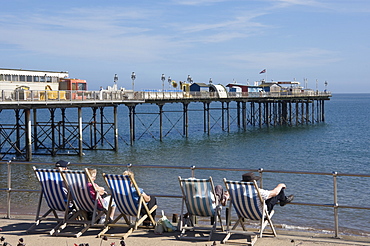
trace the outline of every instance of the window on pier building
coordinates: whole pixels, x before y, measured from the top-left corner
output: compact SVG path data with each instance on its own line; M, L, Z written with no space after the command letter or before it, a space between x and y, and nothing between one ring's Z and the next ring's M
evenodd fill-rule
M33 76L33 81L35 82L39 82L39 76Z
M2 74L0 74L0 81L3 81L4 79L4 75Z
M51 82L52 80L51 76L46 76L46 82Z
M19 81L18 75L12 75L12 81Z
M20 75L19 77L19 81L25 82L25 77L27 76L23 75Z
M32 76L28 75L27 77L26 75L27 81L28 82L32 82L33 80L32 81Z
M5 81L11 81L11 75L5 75Z

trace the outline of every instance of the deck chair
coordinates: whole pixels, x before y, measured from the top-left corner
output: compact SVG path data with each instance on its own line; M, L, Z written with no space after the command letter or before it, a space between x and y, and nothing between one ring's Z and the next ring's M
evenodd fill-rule
M98 206L98 200L100 199L101 204L103 204L99 192L95 190L96 194L96 198L91 198L89 193L88 182L92 183L94 188L94 184L86 168L83 170L61 170L62 177L69 191L68 196L68 203L72 203L76 208L77 211L70 217L66 212L64 219L63 224L58 227L55 231L54 235L59 236L72 236L79 237L91 227L103 227L97 223L104 214L107 215L107 210L103 208L99 209ZM82 229L76 233L70 232L61 232L68 226L77 226L82 226ZM111 205L111 201L109 205Z
M245 234L251 236L251 242L247 242L253 246L257 239L257 236L262 237L262 235L266 226L269 225L271 229L274 236L276 237L277 235L271 219L275 211L271 211L269 215L265 202L262 198L256 181L251 182L235 181L229 181L225 179L224 180L225 185L230 194L231 200L228 217L230 220L231 216L231 206L233 205L238 217L237 221L234 225L230 231L230 221L227 222L227 233L226 237L222 240L222 244L226 242L232 234ZM244 219L259 221L260 225L258 233L248 232L245 227L244 223ZM243 231L235 230L240 223ZM263 211L260 211L258 204L262 202Z
M155 220L151 215L157 208L157 204L150 209L149 209L143 198L142 194L134 179L131 175L125 175L105 174L104 172L103 176L111 192L113 198L120 213L112 222L105 223L105 228L97 235L100 237L106 236L109 237L115 237L125 239L142 224L145 219L149 218L153 225L155 225ZM129 229L126 233L112 234L107 233L110 229L116 227L128 227ZM138 204L135 203L133 199L132 188L136 189L136 191L140 198ZM123 217L126 224L120 224L116 223ZM135 217L135 220L131 223L129 219L129 216ZM142 207L147 212L141 216Z
M38 169L35 167L33 167L36 176L39 181L41 186L41 190L40 194L39 201L37 208L35 223L27 230L27 233L35 232L36 227L43 221L53 221L57 222L57 226L47 233L53 233L55 229L60 226L63 222L63 215L67 210L67 190L64 186L63 180L59 170L55 169ZM48 206L48 209L41 217L40 214L44 197ZM58 215L58 212L63 212L63 214ZM52 213L53 217L48 215Z
M188 239L211 240L212 234L216 231L218 218L221 226L221 230L223 231L223 227L221 217L221 213L222 205L215 203L217 201L213 184L212 177L208 179L197 179L193 178L183 179L180 177L178 177L183 196L182 199L182 205L180 219L178 227L180 231L179 239ZM195 216L206 217L210 217L213 222L213 227L204 227L196 226L195 220ZM185 235L187 230L198 231L206 231L210 234L207 238L202 232L200 237L191 237ZM188 216L188 218L184 218L184 204L186 205Z

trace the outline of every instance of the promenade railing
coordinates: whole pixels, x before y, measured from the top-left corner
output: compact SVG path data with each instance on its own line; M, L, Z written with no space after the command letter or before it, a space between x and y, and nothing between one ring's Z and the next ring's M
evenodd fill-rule
M0 90L0 103L3 102L7 103L12 102L54 102L58 101L63 102L74 101L78 102L85 101L92 102L90 101L100 102L109 101L153 100L205 99L234 98L234 99L241 98L249 99L250 98L281 98L304 97L318 97L316 96L330 97L332 93L325 91L326 92L317 91L285 92L229 92L223 95L216 92L201 91L197 92L169 91L128 91L122 90L110 91L106 90L96 91L53 91L47 90L43 91L31 90Z
M196 172L209 171L258 172L262 178L260 180L260 186L263 187L263 176L267 173L301 175L330 176L333 180L332 187L333 195L331 203L322 203L294 202L291 203L292 205L303 206L332 208L334 212L333 225L334 223L334 237L339 238L339 225L338 221L339 213L339 209L370 210L370 207L346 205L340 205L338 199L338 184L337 179L339 176L346 177L353 177L370 178L370 174L360 174L342 173L334 172L330 173L320 172L293 171L279 170L252 169L236 168L203 167L193 166L188 167L182 166L143 165L138 165L134 166L130 164L99 164L87 163L89 164L81 163L73 163L73 167L98 167L102 168L107 167L119 167L123 169L168 169L189 170L190 176L195 177ZM17 165L47 166L52 167L54 163L28 162L4 161L0 161L0 165L7 165L7 183L6 187L0 187L0 192L6 192L6 204L7 210L6 215L7 219L11 217L11 193L15 192L20 193L33 193L40 192L40 190L28 189L16 189L12 188L12 166ZM158 197L162 197L179 199L181 197L180 193L172 194L158 193L160 194L150 194ZM311 200L308 193L306 196L306 200ZM330 186L326 182L325 186Z

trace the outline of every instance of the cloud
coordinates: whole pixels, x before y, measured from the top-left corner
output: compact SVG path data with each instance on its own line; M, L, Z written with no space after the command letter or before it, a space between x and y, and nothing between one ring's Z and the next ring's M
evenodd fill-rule
M103 59L113 60L148 61L152 61L160 59L162 51L169 49L175 49L180 48L178 44L171 42L164 36L153 32L150 25L146 21L155 19L151 11L131 9L95 8L75 8L65 11L57 12L46 17L39 13L32 15L24 16L20 19L18 15L8 15L0 22L1 42L17 45L20 49L38 54L76 58Z

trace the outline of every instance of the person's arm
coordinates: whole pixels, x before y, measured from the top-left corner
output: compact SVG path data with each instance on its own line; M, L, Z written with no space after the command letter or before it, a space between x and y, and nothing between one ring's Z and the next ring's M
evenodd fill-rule
M103 195L107 192L105 192L105 188L103 187L101 187L95 183L94 182L95 187L99 193L99 195Z
M150 196L146 194L143 192L142 195L145 202L147 203L151 200Z
M281 190L286 188L286 185L283 183L278 184L273 190L270 190L270 193L268 199L276 196L280 193Z

